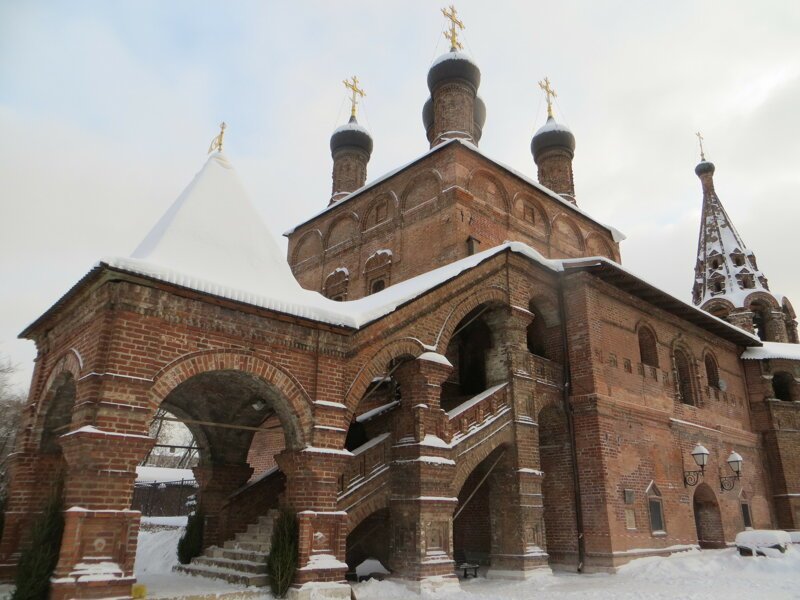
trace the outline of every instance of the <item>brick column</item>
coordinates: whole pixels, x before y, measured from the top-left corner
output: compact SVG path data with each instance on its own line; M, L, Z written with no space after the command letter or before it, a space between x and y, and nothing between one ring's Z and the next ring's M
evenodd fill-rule
M64 492L65 506L65 527L58 564L54 573L51 598L58 600L72 598L130 597L130 587L135 581L133 573L140 513L129 509L136 475L135 469L155 441L144 435L114 433L87 426L61 437L61 446L67 465L67 473Z
M223 507L228 497L247 482L253 473L253 468L246 464L211 464L194 467L193 472L198 483L198 505L204 516L203 547L221 544L226 541L228 533L221 517Z
M786 325L784 320L784 316L782 310L774 310L769 312L769 319L766 325L767 331L767 339L771 341L786 343L788 343L788 338Z
M401 407L405 421L413 423L412 436L401 430L396 432L391 473L391 495L390 499L391 533L390 567L399 577L410 580L418 590L457 586L452 557L452 517L457 501L451 494L450 487L455 474L455 463L450 456L451 451L438 434L444 432L447 416L440 407L441 384L453 369L439 354L425 353L420 358L402 365L395 373L401 392Z
M0 581L13 581L17 564L33 519L38 515L55 482L59 480L64 469L64 460L60 453L44 454L28 450L13 453L9 462L9 489L5 514L5 520L0 548Z
M292 600L303 600L320 597L346 600L350 599L350 589L345 580L347 565L345 561L346 541L348 531L347 512L337 510L338 480L347 462L353 455L344 449L307 447L301 450L286 450L275 457L278 465L287 478L285 502L297 512L299 531L299 546L298 567L289 596Z
M753 313L746 309L735 309L727 316L726 320L732 324L751 333L755 333L753 325Z

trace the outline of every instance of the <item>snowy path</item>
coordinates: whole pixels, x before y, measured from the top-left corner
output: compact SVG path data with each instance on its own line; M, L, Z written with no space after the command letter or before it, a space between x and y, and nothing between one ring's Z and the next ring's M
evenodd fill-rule
M746 558L738 556L735 550L691 551L675 554L668 558L654 557L638 559L621 568L616 575L545 574L526 582L508 582L479 578L461 582L461 592L449 597L467 600L580 600L650 600L707 600L723 598L727 600L762 599L777 600L800 599L800 545L796 545L780 558ZM172 566L177 563L175 551L182 527L152 527L153 523L140 532L136 566L137 579L148 587L148 598L178 597L183 595L226 594L248 591L244 587L213 580L172 573ZM396 582L373 580L354 586L358 600L420 600L420 596ZM264 592L249 598L270 599L270 595Z

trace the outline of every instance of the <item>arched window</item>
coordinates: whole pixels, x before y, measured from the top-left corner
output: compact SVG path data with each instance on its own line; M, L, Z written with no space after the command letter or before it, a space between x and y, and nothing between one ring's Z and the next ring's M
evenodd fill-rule
M685 404L696 405L693 391L692 380L692 374L689 359L685 353L681 350L677 349L674 353L674 360L677 389L681 402Z
M755 333L761 340L766 341L767 337L768 308L760 302L753 302L750 307L753 317L753 328Z
M704 360L705 366L707 383L709 387L719 389L719 377L718 366L713 356L709 353L707 353Z
M774 374L772 381L773 391L774 397L779 400L789 401L793 400L793 394L794 378L789 372L778 372Z
M378 279L371 282L370 291L370 295L381 291L385 288L385 281L382 279Z
M530 353L542 357L547 358L546 343L547 328L545 323L541 316L538 312L532 311L534 315L533 321L527 326L527 348Z
M656 534L664 534L666 530L663 509L662 497L660 491L653 481L651 482L646 491L651 533Z
M656 339L652 331L647 326L641 326L638 331L638 335L640 358L642 364L658 368L659 364Z
M349 279L349 271L345 268L339 268L327 276L324 287L324 295L329 298L336 301L344 301L347 297L347 291Z

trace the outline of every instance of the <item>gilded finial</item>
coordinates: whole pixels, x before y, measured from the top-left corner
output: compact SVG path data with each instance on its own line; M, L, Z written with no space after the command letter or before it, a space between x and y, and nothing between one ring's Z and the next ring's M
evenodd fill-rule
M695 136L696 135L698 139L700 147L700 151L701 161L705 162L706 159L704 154L703 141L704 139L700 132L696 132Z
M443 8L441 10L442 13L450 22L448 31L443 32L445 38L450 41L451 51L455 51L463 48L462 44L458 41L458 31L465 29L464 23L457 18L457 12L454 6L450 5L447 9Z
M219 125L220 129L220 133L214 137L210 145L208 152L209 154L216 150L222 153L223 147L223 142L225 130L227 126L224 121Z
M554 118L552 108L552 104L553 98L557 97L557 92L552 88L548 77L545 77L543 81L538 82L539 87L545 92L546 96L547 106L547 110L548 118Z
M357 111L358 97L365 97L365 91L358 87L358 80L355 75L349 80L344 80L343 83L351 92L351 117L355 119Z

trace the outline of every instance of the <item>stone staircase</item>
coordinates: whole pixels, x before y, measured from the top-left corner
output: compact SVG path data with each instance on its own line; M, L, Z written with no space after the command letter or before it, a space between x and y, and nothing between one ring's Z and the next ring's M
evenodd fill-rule
M250 524L245 532L239 533L231 540L226 541L222 547L211 546L205 550L203 554L194 558L188 565L178 565L174 570L192 575L221 579L232 583L253 586L266 586L268 581L266 564L269 553L273 527L278 511L273 508L264 516L259 517L257 522Z

